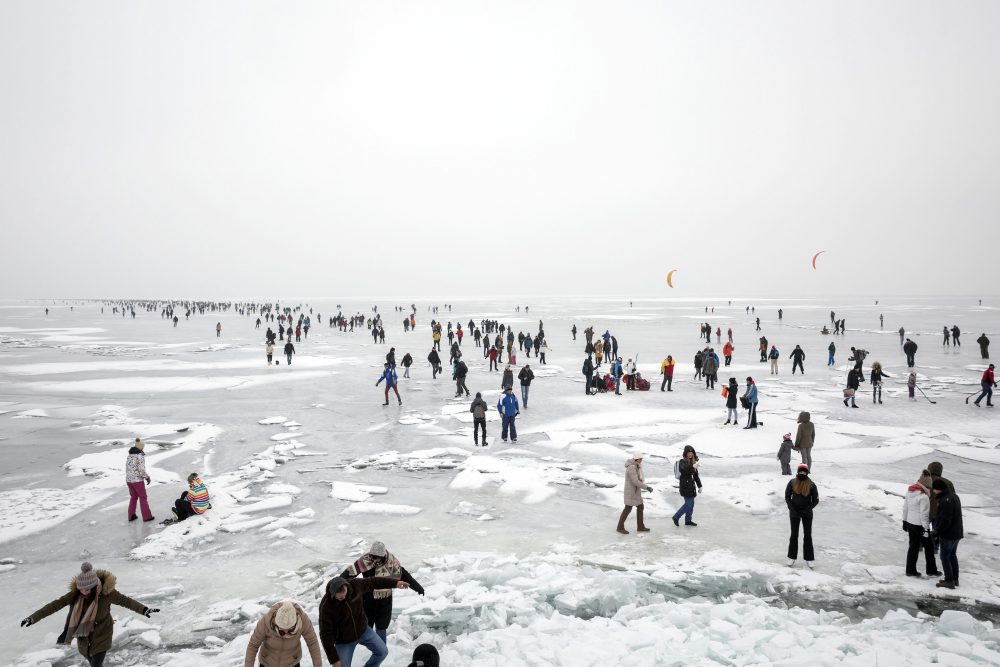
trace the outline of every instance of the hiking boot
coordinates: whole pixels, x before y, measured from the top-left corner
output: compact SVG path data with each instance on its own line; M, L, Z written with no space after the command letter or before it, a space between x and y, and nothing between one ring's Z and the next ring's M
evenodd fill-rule
M685 522L685 525L688 526L692 526L696 527L698 524L692 521L690 522Z
M618 533L625 534L629 534L629 531L625 530L624 523L631 511L631 506L625 506L625 507L620 515L618 524L616 529Z
M637 508L637 532L650 532L650 529L644 525L644 507L640 505Z
M679 520L677 517L673 517L673 521L674 525L679 527Z
M942 580L936 583L936 587L942 588L953 589L957 586L954 582L946 580Z

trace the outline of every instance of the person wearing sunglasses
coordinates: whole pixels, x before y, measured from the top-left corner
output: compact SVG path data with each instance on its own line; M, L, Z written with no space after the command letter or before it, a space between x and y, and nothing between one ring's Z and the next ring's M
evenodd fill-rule
M273 606L258 622L246 649L244 667L253 667L258 659L260 667L299 667L302 657L301 640L305 640L312 662L313 667L323 667L319 641L309 618L299 605L289 601L283 601Z

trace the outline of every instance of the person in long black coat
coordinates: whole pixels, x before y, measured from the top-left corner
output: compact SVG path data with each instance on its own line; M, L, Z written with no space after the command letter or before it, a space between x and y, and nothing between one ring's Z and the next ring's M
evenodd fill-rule
M818 491L815 485L809 477L809 469L807 465L799 464L796 477L787 484L785 492L785 499L789 512L791 531L788 549L789 567L794 566L798 553L798 538L800 522L803 529L803 555L807 565L810 569L814 568L815 557L811 533L814 507L819 503Z

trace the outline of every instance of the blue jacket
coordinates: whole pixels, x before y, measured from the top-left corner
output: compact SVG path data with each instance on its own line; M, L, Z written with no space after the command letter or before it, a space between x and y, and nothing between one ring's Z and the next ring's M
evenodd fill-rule
M509 417L513 417L519 412L519 405L517 400L513 393L509 394L505 393L498 402L497 408L501 415Z
M747 399L750 404L758 404L758 392L756 384L752 384L748 386L747 391L745 395Z
M377 387L384 379L386 382L388 387L393 387L397 382L397 374L393 369L389 368L384 371L382 375L376 383Z

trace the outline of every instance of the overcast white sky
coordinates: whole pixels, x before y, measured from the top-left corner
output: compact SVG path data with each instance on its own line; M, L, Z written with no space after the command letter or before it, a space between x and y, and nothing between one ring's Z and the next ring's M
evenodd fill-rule
M272 2L51 2L4 0L0 5L0 212L3 223L0 295L9 297L359 295L618 294L636 296L980 293L995 290L1000 192L1000 2L853 1L807 2L524 1ZM820 249L828 250L814 272L808 261ZM665 275L675 267L675 289L666 288Z

